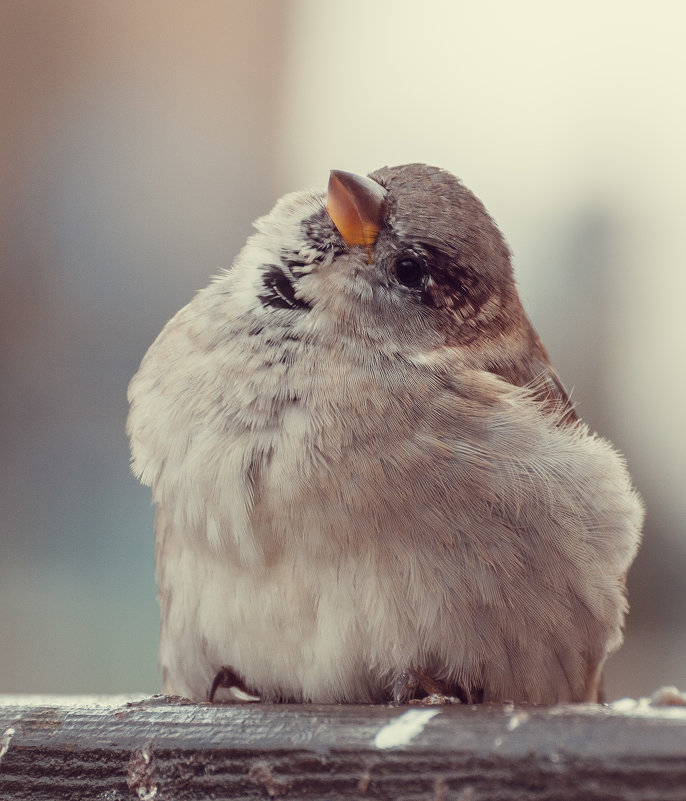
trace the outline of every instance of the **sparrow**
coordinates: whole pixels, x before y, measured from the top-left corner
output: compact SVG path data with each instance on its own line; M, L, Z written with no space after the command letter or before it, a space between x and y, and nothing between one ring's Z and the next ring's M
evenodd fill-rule
M626 608L626 576L640 539L644 509L620 454L581 421L520 301L506 241L480 201L452 173L420 163L379 169L367 176L332 170L327 190L289 193L263 218L230 269L219 275L168 322L146 354L129 387L128 429L134 474L151 489L156 509L156 576L161 614L160 660L165 692L198 701L261 700L265 702L371 703L425 699L546 704L600 700L603 664L621 643Z

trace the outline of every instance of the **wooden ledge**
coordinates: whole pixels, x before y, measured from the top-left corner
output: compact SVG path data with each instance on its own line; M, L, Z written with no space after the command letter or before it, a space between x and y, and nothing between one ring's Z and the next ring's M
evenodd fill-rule
M686 707L651 707L629 702L611 707L584 705L545 708L507 705L430 707L193 704L174 698L0 696L0 799L98 799L106 801L129 799L381 799L477 801L491 799L581 799L666 800L686 798Z

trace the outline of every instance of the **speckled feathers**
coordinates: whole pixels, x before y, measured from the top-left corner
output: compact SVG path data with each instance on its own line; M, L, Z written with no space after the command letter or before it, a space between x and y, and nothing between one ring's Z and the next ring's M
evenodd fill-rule
M619 644L626 607L625 577L638 545L643 512L621 456L580 422L518 298L506 243L480 202L451 174L422 164L382 169L369 176L386 189L372 244L350 246L328 214L324 192L288 194L262 219L232 268L216 278L167 324L146 355L129 388L132 468L151 489L156 506L156 570L162 616L160 651L166 690L202 701L221 667L228 666L262 699L328 702L388 701L397 675L409 669L423 670L461 698L547 702L596 699L603 662Z

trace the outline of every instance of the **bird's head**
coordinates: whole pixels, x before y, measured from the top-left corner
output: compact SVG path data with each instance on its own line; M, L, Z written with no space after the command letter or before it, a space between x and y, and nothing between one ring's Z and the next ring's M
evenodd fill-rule
M327 193L298 192L281 199L269 215L256 222L257 232L236 264L237 270L251 268L256 300L252 310L304 336L345 338L360 347L373 346L404 353L417 353L446 347L462 353L465 364L500 374L514 383L523 384L535 377L548 358L520 303L513 276L509 250L502 235L480 200L449 172L422 164L382 168L366 177L332 170Z

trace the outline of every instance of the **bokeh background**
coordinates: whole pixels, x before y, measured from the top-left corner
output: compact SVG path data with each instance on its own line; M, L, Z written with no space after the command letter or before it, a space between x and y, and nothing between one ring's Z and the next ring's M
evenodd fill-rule
M158 620L153 573L153 515L149 495L128 472L126 384L162 324L238 252L256 218L287 190L325 185L330 167L365 173L382 165L423 160L452 170L483 199L512 246L522 296L584 418L625 452L648 507L644 544L629 579L632 607L624 649L608 665L608 696L646 694L665 682L686 689L686 531L685 476L686 208L686 6L682 2L606 0L490 2L265 0L182 2L171 0L0 0L0 692L152 692L161 686L156 664Z

